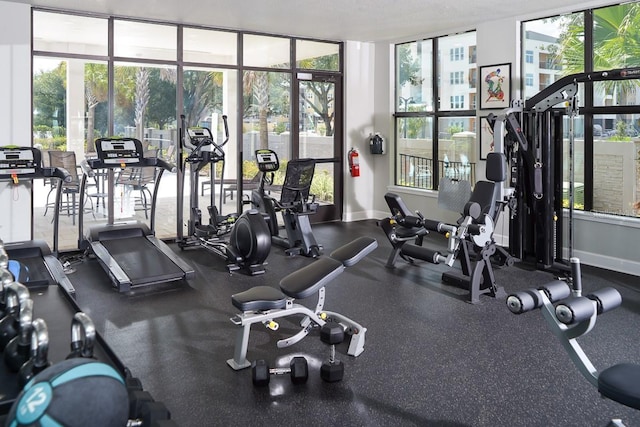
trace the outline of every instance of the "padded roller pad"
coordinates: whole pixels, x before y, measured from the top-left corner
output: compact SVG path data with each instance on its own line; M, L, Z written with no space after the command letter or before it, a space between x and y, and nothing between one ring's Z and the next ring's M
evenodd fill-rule
M331 252L330 257L339 261L346 267L350 267L358 262L367 255L378 247L377 239L363 236L356 239L351 242L340 247Z
M286 306L286 296L277 289L269 286L257 286L245 291L232 295L232 304L241 311L256 311L278 309L284 309Z
M640 409L640 365L626 363L622 363L610 367L602 371L598 377L598 390L603 396L622 404L636 409Z
M283 292L290 297L298 299L306 298L314 294L331 281L344 270L344 266L342 262L332 258L326 257L320 257L315 261L308 265L284 277L280 282L280 287Z

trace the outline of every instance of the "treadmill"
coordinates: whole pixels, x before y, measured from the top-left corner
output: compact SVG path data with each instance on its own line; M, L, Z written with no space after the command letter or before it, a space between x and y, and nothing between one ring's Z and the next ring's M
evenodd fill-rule
M155 157L145 158L142 144L139 139L110 137L95 140L97 158L88 160L83 163L83 173L80 190L80 199L83 200L87 178L99 170L107 170L107 224L90 228L85 235L83 228L83 214L79 218L79 248L91 250L119 292L127 292L134 288L174 281L192 279L195 274L193 268L173 252L166 243L155 237L155 217L157 194L162 175L165 170L171 171L175 168L165 161ZM158 169L151 202L150 226L138 221L114 222L114 170L123 170L130 167L137 168L152 167Z
M47 287L51 285L59 285L71 296L75 296L75 289L65 274L64 269L57 257L58 243L59 210L57 207L54 211L53 226L53 252L45 241L39 240L12 242L4 242L4 248L9 257L9 269L16 279L31 289ZM56 187L56 206L59 207L62 191L61 181L71 181L71 175L64 169L51 167L42 167L42 155L39 149L31 147L0 146L0 181L12 181L15 185L19 185L21 180L46 179L55 179L60 181Z

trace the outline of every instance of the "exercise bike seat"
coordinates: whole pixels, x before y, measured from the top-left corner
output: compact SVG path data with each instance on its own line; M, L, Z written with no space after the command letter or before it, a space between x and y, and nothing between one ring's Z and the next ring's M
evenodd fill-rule
M363 236L356 239L351 242L336 249L330 254L330 258L340 261L346 268L354 265L378 247L377 239Z
M640 409L640 365L626 363L622 363L609 367L598 374L598 390L603 396L622 404L636 409Z
M245 291L232 295L232 304L241 311L261 311L279 309L284 309L286 306L286 295L277 289L269 286L257 286Z
M315 261L281 279L280 284L280 288L287 296L298 299L306 298L316 293L345 269L344 265L341 261L328 257L320 257Z

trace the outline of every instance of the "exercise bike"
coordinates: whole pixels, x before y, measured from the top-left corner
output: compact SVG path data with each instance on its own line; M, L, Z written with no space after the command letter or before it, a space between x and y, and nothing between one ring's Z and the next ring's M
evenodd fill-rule
M187 222L188 235L185 239L179 234L178 239L181 249L193 247L203 247L226 261L229 272L243 268L250 276L264 273L264 265L271 248L271 240L268 226L262 214L254 209L245 212L240 215L236 214L221 215L215 203L215 189L214 180L216 163L222 163L220 183L220 205L222 205L223 183L225 154L223 148L229 140L229 134L226 115L222 116L225 135L225 140L220 144L216 143L209 128L195 127L185 128L185 115L181 115L183 134L181 142L181 150L188 153L184 158L184 171L189 165L190 187L190 216ZM198 182L200 170L210 164L212 181L210 205L208 206L209 222L204 224L198 200ZM184 191L184 174L180 189ZM181 235L182 227L178 227Z
M260 149L255 152L257 165L262 175L258 189L253 190L251 196L251 205L262 213L268 223L272 243L285 248L285 253L291 256L300 254L309 257L317 258L322 252L322 246L317 243L310 224L309 215L316 213L319 205L309 193L315 169L315 159L295 159L288 162L284 180L279 201L267 194L267 187L272 186L276 172L280 167L278 156L272 149ZM286 233L286 236L280 236L276 213L281 211Z

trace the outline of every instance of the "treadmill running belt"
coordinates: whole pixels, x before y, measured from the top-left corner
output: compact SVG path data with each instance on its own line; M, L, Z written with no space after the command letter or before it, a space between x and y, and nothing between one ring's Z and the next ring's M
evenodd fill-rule
M159 249L145 237L134 237L130 238L107 240L100 242L110 254L111 256L129 277L133 286L151 283L158 283L167 281L178 280L184 278L184 271L175 264Z

